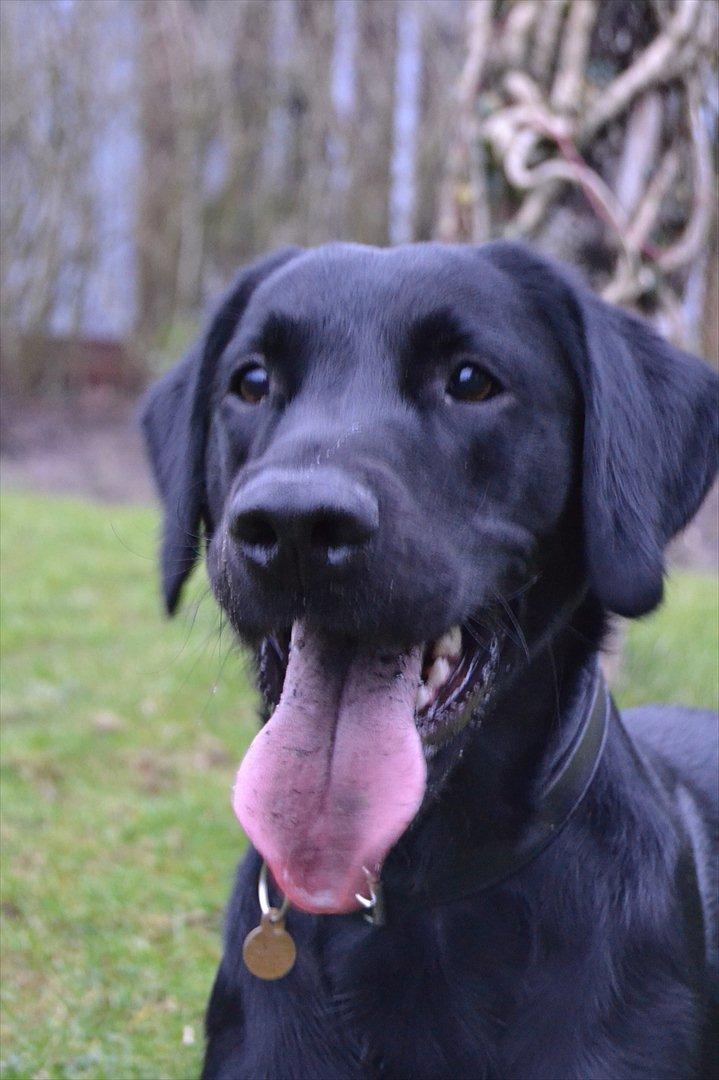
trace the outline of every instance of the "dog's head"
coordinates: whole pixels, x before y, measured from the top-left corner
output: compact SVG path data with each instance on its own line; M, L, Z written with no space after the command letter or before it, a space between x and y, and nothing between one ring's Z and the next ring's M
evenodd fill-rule
M430 748L449 742L490 698L502 667L501 625L511 618L522 636L522 604L538 580L550 580L558 608L591 593L607 610L632 617L650 611L662 598L663 548L696 510L716 469L716 379L705 365L669 346L640 321L603 303L558 267L518 246L453 247L427 244L382 251L348 244L282 252L249 266L228 292L199 345L150 392L142 421L165 510L162 562L165 601L172 612L205 534L211 586L238 634L258 655L260 685L273 715L246 756L236 794L237 813L291 900L310 911L347 910L362 879L362 866L377 865L411 821L423 799Z

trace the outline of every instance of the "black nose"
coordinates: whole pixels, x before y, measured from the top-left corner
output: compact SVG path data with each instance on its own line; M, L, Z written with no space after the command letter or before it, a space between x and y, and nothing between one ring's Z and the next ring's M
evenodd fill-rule
M287 554L303 563L310 562L316 566L340 566L348 563L361 552L378 528L379 518L377 500L364 486L336 469L319 468L304 471L267 470L251 481L236 494L230 511L229 528L245 557L257 566L267 567Z

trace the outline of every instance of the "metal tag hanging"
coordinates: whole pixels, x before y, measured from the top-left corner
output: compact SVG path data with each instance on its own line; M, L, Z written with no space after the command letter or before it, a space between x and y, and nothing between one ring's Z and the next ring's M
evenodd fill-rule
M296 958L296 949L293 939L284 927L284 919L273 919L272 913L262 915L260 925L248 933L243 945L243 959L246 966L253 975L263 980L269 981L282 978L293 968Z
M291 936L285 928L285 916L290 904L285 896L279 909L270 905L267 881L267 865L263 861L258 880L258 895L261 912L261 924L249 932L243 944L243 960L249 971L258 978L268 981L279 979L287 975L294 965L296 958L296 946Z

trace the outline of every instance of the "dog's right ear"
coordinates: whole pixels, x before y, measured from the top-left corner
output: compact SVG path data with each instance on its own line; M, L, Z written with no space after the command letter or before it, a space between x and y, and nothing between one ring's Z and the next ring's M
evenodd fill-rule
M227 346L248 301L258 284L274 271L298 255L302 249L285 248L250 264L242 271L223 298L202 338L194 345L182 361L150 388L141 407L141 423L156 485L163 503L164 517L161 551L162 588L166 609L171 615L177 606L183 585L199 556L202 528L208 536L213 529L206 498L205 457L213 376L218 360Z

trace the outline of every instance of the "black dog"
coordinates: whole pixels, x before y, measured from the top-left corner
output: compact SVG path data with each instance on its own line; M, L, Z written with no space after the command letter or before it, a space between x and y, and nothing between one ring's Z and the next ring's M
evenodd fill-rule
M716 830L716 729L711 714L657 706L617 716L596 666L608 612L640 617L662 600L663 548L695 512L716 470L718 381L706 366L661 341L644 323L601 302L562 269L519 247L497 242L480 248L419 245L385 251L342 244L311 251L285 250L242 272L196 349L152 390L142 419L165 511L162 569L167 608L173 611L204 532L212 588L240 638L255 651L267 719L239 771L234 808L291 905L286 925L297 946L296 966L280 981L262 982L243 965L243 939L259 922L259 855L252 849L241 865L228 913L225 951L208 1009L205 1078L214 1078L682 1078L711 1075L718 924L709 845ZM357 893L372 905L373 926L363 917Z

